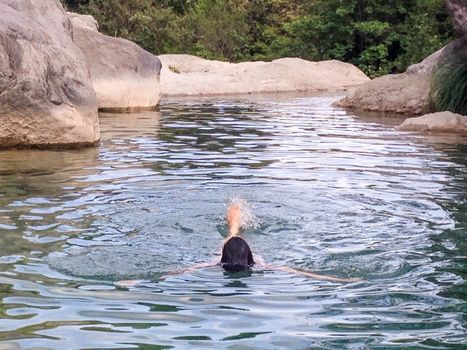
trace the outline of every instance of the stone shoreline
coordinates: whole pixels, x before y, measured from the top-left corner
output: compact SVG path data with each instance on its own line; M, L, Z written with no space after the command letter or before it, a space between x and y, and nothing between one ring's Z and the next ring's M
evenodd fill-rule
M366 82L370 80L361 70L350 64L334 60L318 62L313 62L297 58L284 58L275 60L271 62L251 62L233 63L207 60L191 55L158 55L162 63L162 67L160 83L163 96L197 96L260 93L293 92L340 91Z

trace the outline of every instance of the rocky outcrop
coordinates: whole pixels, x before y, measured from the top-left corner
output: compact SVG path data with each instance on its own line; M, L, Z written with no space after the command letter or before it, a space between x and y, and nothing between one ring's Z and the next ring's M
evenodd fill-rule
M99 131L96 99L84 57L71 39L71 28L68 17L59 0L0 0L0 147L72 147L92 145L98 142L100 136Z
M409 66L405 73L397 74L391 74L376 78L369 82L349 91L344 99L334 104L337 106L358 111L369 111L413 115L419 115L426 113L430 110L430 95L431 75L441 61L448 59L452 56L457 54L460 44L459 39L435 52L419 63Z
M95 31L80 27L81 22L75 21L73 28L74 41L84 54L89 67L95 92L97 96L99 110L113 112L131 112L143 110L158 110L161 95L159 82L161 67L161 63L157 57L130 41L101 34Z
M436 133L456 133L467 134L467 117L449 112L437 112L439 113L434 113L415 118L410 118L404 121L397 129L407 131L414 131Z
M361 111L367 111L414 115L418 115L429 112L430 106L430 88L431 82L430 75L437 66L439 61L445 56L447 52L452 50L454 43L437 51L429 56L419 63L409 66L405 73L397 74L391 74L376 78L369 82L349 91L344 99L334 105L352 110Z
M419 73L412 74L407 73L395 74L379 77L355 89L348 92L345 98L334 105L356 111L370 111L402 114L419 115L428 111L429 107L429 96L430 82L427 74Z
M453 18L454 25L458 33L465 36L429 56L420 63L410 66L405 73L384 76L375 79L349 92L344 99L336 103L336 105L352 110L385 112L415 115L426 113L430 110L430 96L431 74L435 68L453 61L467 58L467 0L446 0L447 7Z
M163 65L161 77L161 84L162 94L166 96L208 95L223 94L235 94L269 92L318 91L340 90L369 81L368 77L361 71L353 65L337 61L312 62L297 58L284 58L269 62L246 62L236 64L218 61L212 61L189 55L159 55Z

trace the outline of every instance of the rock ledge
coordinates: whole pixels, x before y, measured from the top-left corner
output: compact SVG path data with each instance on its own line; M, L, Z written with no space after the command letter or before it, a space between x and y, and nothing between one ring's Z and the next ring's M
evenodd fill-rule
M166 96L184 96L257 93L266 92L322 91L340 90L367 82L369 79L363 72L353 65L334 60L318 62L312 62L297 58L284 58L275 60L271 62L252 62L232 63L206 60L192 55L160 55L159 57L163 66L160 79L162 94Z

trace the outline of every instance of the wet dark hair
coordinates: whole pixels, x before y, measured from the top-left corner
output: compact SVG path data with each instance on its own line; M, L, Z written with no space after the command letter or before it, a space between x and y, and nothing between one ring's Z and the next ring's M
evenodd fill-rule
M222 252L222 256L220 264L226 271L231 272L236 272L250 270L250 267L254 265L255 263L252 252L249 246L245 240L239 237L235 236L230 238L224 245Z

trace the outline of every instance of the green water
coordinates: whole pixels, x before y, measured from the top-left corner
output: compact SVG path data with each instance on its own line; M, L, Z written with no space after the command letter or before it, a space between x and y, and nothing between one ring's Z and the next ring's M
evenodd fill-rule
M396 121L354 116L330 106L336 97L267 96L208 100L165 100L160 113L101 116L102 142L99 148L77 151L0 151L0 349L353 349L467 349L466 312L466 205L467 155L466 139L449 137L435 138L395 131ZM269 263L333 276L362 278L362 282L334 284L272 269L257 268L250 274L228 275L216 266L159 278L196 264L217 259L226 231L223 217L228 199L239 196L248 202L255 217L243 234L255 254ZM118 281L137 278L138 283L128 287Z

